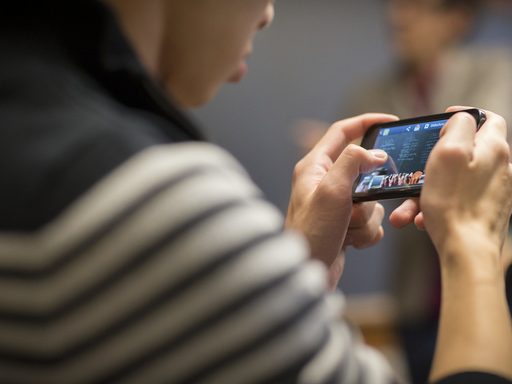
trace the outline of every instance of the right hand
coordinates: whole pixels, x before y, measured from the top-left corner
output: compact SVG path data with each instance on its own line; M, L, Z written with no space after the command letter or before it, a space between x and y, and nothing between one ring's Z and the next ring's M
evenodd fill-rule
M441 257L447 247L456 246L458 241L463 239L464 243L480 246L482 241L488 245L503 246L508 230L508 224L512 208L512 167L510 163L510 151L506 139L507 128L504 119L491 112L487 112L487 121L477 133L474 117L462 112L453 116L442 130L440 139L432 151L427 162L425 181L420 200L408 200L392 214L390 219L396 227L414 221L418 227L427 229ZM449 111L456 111L461 107L451 107Z

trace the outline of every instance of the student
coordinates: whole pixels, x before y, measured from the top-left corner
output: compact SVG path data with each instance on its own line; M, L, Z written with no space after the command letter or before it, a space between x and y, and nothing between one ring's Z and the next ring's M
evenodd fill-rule
M358 173L384 164L387 155L348 144L375 122L395 120L390 115L366 114L335 123L315 148L297 164L287 220L265 201L236 161L222 150L204 142L182 110L209 101L225 80L240 81L247 69L243 59L252 51L252 37L273 20L272 0L113 0L105 1L10 3L1 13L0 112L1 171L5 182L0 193L0 378L8 383L201 382L234 383L264 382L339 383L348 382L387 383L395 380L382 356L364 345L340 316L342 297L328 294L343 272L343 248L352 245L370 245L382 237L383 206L374 203L352 206L350 188ZM461 112L448 123L429 163L421 205L410 199L391 216L396 225L412 221L429 232L438 248L446 282L439 347L431 379L445 383L474 379L500 383L511 377L511 335L499 259L512 204L512 176L505 137L506 125L500 117L488 111L488 121L476 135L474 119Z

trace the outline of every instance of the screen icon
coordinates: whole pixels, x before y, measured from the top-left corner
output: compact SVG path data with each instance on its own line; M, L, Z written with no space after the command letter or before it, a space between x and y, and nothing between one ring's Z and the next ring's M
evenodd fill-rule
M414 127L414 131L416 132L420 130L421 126L419 124Z
M431 124L427 123L424 125L424 129L429 129L430 125Z
M390 129L389 131L389 129L385 129L383 132L383 136L388 136L389 134Z

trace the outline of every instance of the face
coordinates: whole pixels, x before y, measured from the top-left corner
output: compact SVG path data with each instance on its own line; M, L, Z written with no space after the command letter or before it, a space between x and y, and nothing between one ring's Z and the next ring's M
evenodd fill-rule
M468 12L460 8L447 8L442 5L442 0L388 0L389 17L392 30L395 51L403 62L413 65L420 65L435 58L446 48L461 41L469 29L472 20Z
M246 59L252 52L255 34L271 23L274 13L273 0L167 0L164 7L165 17L165 27L158 72L167 89L175 100L184 107L198 106L210 100L224 83L241 81L247 71Z

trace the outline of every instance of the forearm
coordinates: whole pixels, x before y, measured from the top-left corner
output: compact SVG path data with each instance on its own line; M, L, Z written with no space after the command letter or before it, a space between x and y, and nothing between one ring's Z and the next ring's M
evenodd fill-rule
M509 312L506 300L502 267L499 261L499 248L494 244L485 240L471 241L472 237L468 233L459 235L455 234L449 242L440 249L443 290L441 316L435 357L430 379L435 380L452 373L471 370L497 373L512 378L512 331Z

